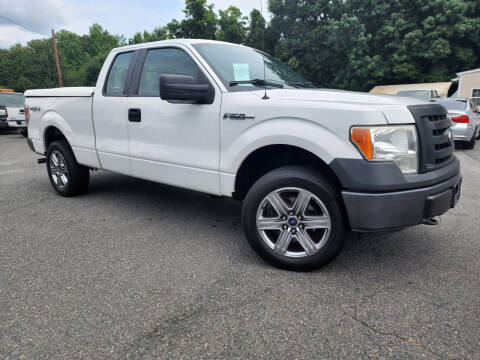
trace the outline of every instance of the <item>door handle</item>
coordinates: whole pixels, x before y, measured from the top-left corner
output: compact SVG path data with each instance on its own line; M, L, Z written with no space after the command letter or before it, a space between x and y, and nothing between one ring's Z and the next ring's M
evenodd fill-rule
M128 120L131 122L141 122L141 109L135 108L131 108L133 109L129 109L128 114Z

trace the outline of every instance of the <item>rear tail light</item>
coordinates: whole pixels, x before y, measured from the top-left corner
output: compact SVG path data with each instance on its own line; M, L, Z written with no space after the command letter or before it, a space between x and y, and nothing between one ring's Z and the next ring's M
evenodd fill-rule
M459 123L469 123L469 117L466 115L460 115L462 116L452 117L452 122Z
M29 109L26 105L25 108L24 112L26 123L28 125L30 120L30 116Z
M8 118L8 111L6 107L5 109L5 114L7 120Z

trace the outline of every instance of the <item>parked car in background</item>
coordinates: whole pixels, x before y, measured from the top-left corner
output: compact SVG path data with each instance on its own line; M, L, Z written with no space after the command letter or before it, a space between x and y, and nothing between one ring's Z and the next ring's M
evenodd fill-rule
M6 90L2 89L4 90L0 90L0 106L5 107L6 117L6 121L9 127L17 129L23 136L27 136L27 126L25 116L25 99L23 93L16 93L10 90Z
M451 127L455 142L456 141L460 141L466 143L467 148L473 149L475 145L477 137L478 125L480 118L479 110L471 99L451 98L443 98L439 99L435 99L435 102L444 106L448 112L447 116L451 119L452 123Z
M413 90L402 90L396 93L397 96L407 97L411 97L424 100L430 100L435 99L440 97L437 90L431 89L417 89Z
M6 110L5 106L0 105L0 129L3 129L8 127L7 119L6 114Z

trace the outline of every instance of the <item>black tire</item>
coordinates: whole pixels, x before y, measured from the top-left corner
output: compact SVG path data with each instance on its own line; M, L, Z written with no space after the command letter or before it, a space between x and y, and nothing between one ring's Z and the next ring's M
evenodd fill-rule
M28 129L26 128L19 130L19 133L24 137L28 137Z
M88 168L77 163L72 150L67 141L62 140L53 142L48 146L46 160L48 176L51 183L56 192L62 196L69 197L80 195L86 192L89 184L89 178L90 176ZM68 178L68 182L62 186L57 183L52 175L51 164L53 164L52 159L52 154L60 153L63 158Z
M468 149L474 149L476 142L477 138L476 133L477 135L477 129L475 129L474 135L473 135L471 140L465 143L465 148Z
M343 245L346 232L346 218L343 211L344 207L339 192L329 179L317 171L304 167L290 166L274 170L265 175L256 182L249 191L243 203L242 212L242 223L248 242L258 255L271 265L288 270L299 271L311 271L326 265L334 259L340 251ZM279 189L296 188L304 189L318 198L326 208L330 217L330 232L323 245L311 255L307 254L303 257L294 257L279 253L273 250L262 237L257 227L257 211L264 202L266 197ZM293 240L292 245L299 245L299 241Z

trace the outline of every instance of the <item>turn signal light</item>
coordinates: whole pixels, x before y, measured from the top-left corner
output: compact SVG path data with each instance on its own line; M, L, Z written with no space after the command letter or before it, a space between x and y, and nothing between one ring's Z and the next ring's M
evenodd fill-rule
M370 129L366 128L353 128L351 131L351 138L353 142L359 149L365 157L365 158L369 160L373 159L373 148Z
M469 123L469 117L466 115L460 115L462 116L453 117L451 118L452 122L459 123Z

